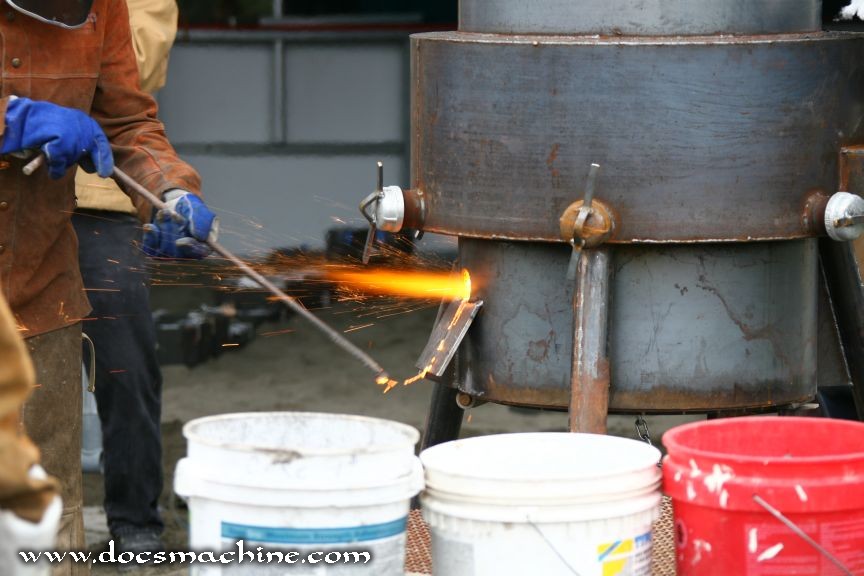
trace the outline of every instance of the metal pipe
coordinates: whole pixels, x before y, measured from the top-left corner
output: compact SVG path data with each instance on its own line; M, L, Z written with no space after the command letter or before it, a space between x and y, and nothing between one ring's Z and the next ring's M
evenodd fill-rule
M295 299L285 293L243 261L216 241L208 239L206 243L216 252L231 262L260 285L269 291L291 309L311 323L328 337L332 342L357 359L376 374L376 381L389 380L388 375L380 365L367 354L313 314ZM116 179L147 200L157 209L174 213L161 199L141 185L120 169L115 166L112 174ZM24 174L29 176L44 163L44 155L39 154L36 158L23 167Z
M455 370L451 367L447 373L447 378L441 382L435 382L430 403L421 444L421 450L446 442L458 439L464 418L464 409L457 404L458 391L454 386Z
M583 250L579 260L573 303L574 331L571 376L571 392L569 410L569 428L571 432L606 433L606 421L608 413L610 381L609 359L607 351L609 288L611 276L610 247Z

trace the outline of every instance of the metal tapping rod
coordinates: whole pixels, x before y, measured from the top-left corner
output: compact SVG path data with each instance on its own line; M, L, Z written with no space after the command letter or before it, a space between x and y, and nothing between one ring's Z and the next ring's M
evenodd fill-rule
M357 359L376 374L376 381L389 380L388 374L376 361L338 332L314 315L294 298L288 295L242 260L216 241L208 239L206 242L214 251L230 261L246 274L253 278L258 284L269 291L288 307L299 314L326 335L332 342ZM176 215L161 199L141 185L120 169L115 166L113 170L113 176L152 204L156 208ZM44 163L44 155L41 154L22 168L25 175L30 175Z

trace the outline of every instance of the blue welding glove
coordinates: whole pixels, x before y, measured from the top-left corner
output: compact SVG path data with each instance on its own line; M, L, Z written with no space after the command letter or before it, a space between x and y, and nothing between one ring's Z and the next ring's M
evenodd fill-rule
M96 172L103 177L110 177L114 168L112 152L107 138L98 124L86 114L76 109L68 108L45 101L34 101L28 98L19 97L9 100L5 118L6 127L0 152L6 154L39 149L45 154L50 176L55 179L61 178L69 168L79 163L88 172Z
M145 225L142 249L149 256L168 258L201 259L210 254L211 248L204 242L217 240L219 223L215 216L198 196L181 189L173 189L164 194L163 198L169 210L161 210L156 212L151 223Z

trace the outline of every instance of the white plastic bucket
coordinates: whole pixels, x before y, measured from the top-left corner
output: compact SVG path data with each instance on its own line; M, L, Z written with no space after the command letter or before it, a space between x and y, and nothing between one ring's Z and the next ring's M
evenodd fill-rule
M422 494L423 515L431 529L433 574L444 576L522 576L526 574L597 576L615 575L648 576L651 572L651 524L659 515L661 472L657 466L661 452L643 442L602 435L554 433L528 433L485 436L445 443L423 451L420 456L426 472L426 491Z
M228 564L192 564L192 575L238 574L255 575L290 573L299 575L334 576L343 574L401 576L404 572L405 531L411 498L422 489L422 470L413 450L420 434L410 426L386 420L348 415L280 412L233 414L203 418L186 423L183 431L188 443L188 455L178 463L175 475L175 492L188 500L190 515L190 549L240 553L237 542L243 540L243 551L299 552L295 564L280 563L276 554L270 563L238 562L236 553ZM369 551L372 559L367 563L326 563L316 554L314 564L301 562L309 553L331 551Z

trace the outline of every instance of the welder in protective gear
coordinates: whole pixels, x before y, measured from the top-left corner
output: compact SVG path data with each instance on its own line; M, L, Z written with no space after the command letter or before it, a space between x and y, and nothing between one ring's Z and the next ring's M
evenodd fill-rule
M95 319L86 323L85 330L95 345L95 394L103 438L101 458L104 486L104 509L116 553L164 550L161 536L164 526L158 505L163 486L161 423L162 377L157 355L156 330L151 319L146 254L161 256L184 253L190 257L209 252L207 246L194 239L194 232L209 228L212 233L212 215L206 210L185 210L193 201L202 204L196 195L173 191L166 192L162 199L175 204L175 211L186 215L185 220L166 222L161 228L149 223L142 250L142 224L131 201L114 182L79 170L76 176L77 207L72 219L79 242L79 265ZM150 94L165 85L170 51L176 34L178 10L175 0L126 0L129 11L133 45L137 58L141 88ZM162 224L166 217L160 216L156 222ZM189 236L181 229L189 227Z
M77 245L70 218L75 206L73 166L77 164L103 174L111 173L112 161L157 196L180 189L180 196L201 194L199 174L177 157L156 117L156 102L140 89L125 0L31 0L3 0L0 27L3 72L0 100L0 187L0 286L7 298L32 356L39 385L22 409L25 428L42 452L42 467L60 481L64 506L58 542L59 549L84 549L80 460L81 424L81 320L91 312L78 268ZM181 247L210 238L215 222L202 202L193 215L197 223L168 231L169 240L160 241L165 256L202 256ZM21 170L27 160L17 158L17 153L37 150L46 155L47 165L28 177ZM88 565L66 562L54 574L89 574ZM153 209L133 193L129 195L141 217L151 218ZM161 234L164 224L157 220L153 225ZM106 153L103 137L110 143L111 155Z

